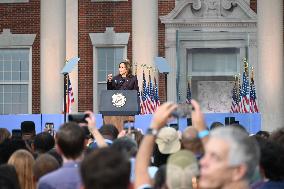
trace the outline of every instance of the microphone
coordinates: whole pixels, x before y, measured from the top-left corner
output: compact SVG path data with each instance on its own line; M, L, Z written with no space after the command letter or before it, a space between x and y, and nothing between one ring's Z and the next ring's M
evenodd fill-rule
M124 84L125 80L123 77L120 81L119 79L119 84L122 85Z

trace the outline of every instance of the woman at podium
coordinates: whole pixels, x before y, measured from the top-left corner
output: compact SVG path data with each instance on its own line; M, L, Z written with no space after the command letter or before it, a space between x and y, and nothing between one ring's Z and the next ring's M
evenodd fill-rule
M130 64L129 60L123 60L119 65L119 74L113 77L112 74L108 74L107 81L107 89L110 90L135 90L139 91L138 86L138 81L136 76L134 75L132 75L131 62Z

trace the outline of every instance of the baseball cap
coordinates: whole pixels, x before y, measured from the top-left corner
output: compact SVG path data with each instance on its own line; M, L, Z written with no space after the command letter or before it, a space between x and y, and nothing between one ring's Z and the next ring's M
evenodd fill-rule
M192 187L192 179L197 179L195 178L199 175L199 171L198 164L197 160L192 152L187 150L181 150L176 153L173 154L168 158L166 172L166 179L167 185L169 189L191 189Z
M180 150L181 146L178 133L174 128L168 127L163 127L159 132L156 139L156 142L158 146L159 151L163 154L171 154L176 152Z

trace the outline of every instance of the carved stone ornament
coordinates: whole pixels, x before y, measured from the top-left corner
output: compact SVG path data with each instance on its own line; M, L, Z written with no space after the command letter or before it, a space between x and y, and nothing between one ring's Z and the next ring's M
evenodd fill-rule
M127 100L125 96L121 93L115 93L117 94L113 94L112 98L112 102L113 106L118 107L122 107L126 104L126 100Z
M208 18L216 18L225 17L229 15L237 5L236 0L194 0L191 6L193 14L197 16Z

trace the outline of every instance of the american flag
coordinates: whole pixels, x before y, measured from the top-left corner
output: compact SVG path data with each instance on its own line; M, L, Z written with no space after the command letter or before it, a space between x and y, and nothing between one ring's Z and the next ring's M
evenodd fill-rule
M237 79L238 79L238 86L237 90L238 88L237 92L238 106L237 105L238 111L238 113L241 113L242 112L241 107L242 107L241 104L242 103L241 98L241 93L242 89L241 82L241 75L240 73Z
M143 75L142 90L140 93L140 98L141 98L140 102L141 114L148 114L151 112L148 110L147 99L147 95L148 91L146 82L145 73L143 69Z
M186 103L189 104L191 104L192 94L191 93L191 89L190 82L188 82L187 89Z
M159 98L158 87L156 80L156 78L154 78L154 97L156 108L156 110L159 105L160 107L160 102Z
M250 105L249 101L250 97L249 94L250 86L249 88L248 71L248 64L245 59L244 61L245 67L245 69L243 73L243 80L241 94L241 113L249 113L250 111Z
M155 104L154 95L154 90L151 77L150 70L149 72L149 76L148 87L147 102L148 108L150 111L150 113L154 113L156 108Z
M252 70L252 74L250 86L250 112L252 113L256 113L260 112L258 110L258 108L256 100L257 99L256 96L256 91L254 82L253 73L253 68Z
M233 113L239 113L239 97L238 90L239 92L238 85L238 80L237 76L235 76L235 80L234 85L232 92L232 101L231 108L230 112Z
M75 102L74 97L74 96L71 83L69 76L67 76L68 78L68 91L67 98L66 109L66 113L71 113L71 105Z

